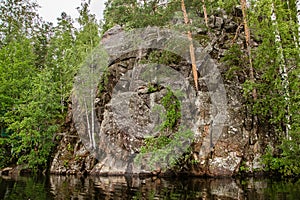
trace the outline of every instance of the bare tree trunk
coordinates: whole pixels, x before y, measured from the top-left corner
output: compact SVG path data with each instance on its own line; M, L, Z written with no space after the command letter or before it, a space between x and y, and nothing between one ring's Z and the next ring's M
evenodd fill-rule
M296 9L297 13L298 27L298 46L300 46L300 0L296 0Z
M89 143L93 149L93 145L91 132L90 123L89 116L88 107L85 99L83 99L85 108L86 121L87 127L88 130L87 130L89 138Z
M91 70L91 74L90 78L91 78L90 92L90 96L91 100L90 99L91 107L91 111L90 109L91 115L91 134L92 146L94 150L96 146L95 137L95 103L95 92L94 85L98 84L97 83L97 76L94 69L94 58L92 55L92 60L91 65L92 63ZM93 45L93 41L91 41L91 48Z
M248 27L247 13L246 11L247 7L247 3L246 0L240 0L241 5L242 9L243 19L244 28L246 43L247 51L249 62L249 69L250 81L253 83L255 83L254 71L253 67L251 51L251 44L250 35L250 31ZM250 138L251 143L252 143L258 139L257 131L258 129L258 118L255 114L253 117L253 137ZM254 102L257 101L257 92L255 86L252 91L252 95Z
M94 108L95 110L94 105L95 107L94 99L95 101L94 94L94 90L95 89L91 88L91 134L92 144L93 150L96 146L95 139L95 123Z
M249 62L250 78L251 82L255 82L253 66L252 61L250 37L250 31L248 27L247 17L246 10L246 0L240 0L242 8L243 17L243 21L245 34L246 43L248 56L249 58ZM252 95L254 100L256 101L257 99L257 93L256 88L253 88Z
M298 41L299 45L297 46L300 46L300 0L297 0L296 3L297 18L298 22Z
M192 65L192 69L196 91L198 91L198 76L196 64L195 54L194 47L192 39L192 34L190 30L188 30L188 38L190 42L190 54ZM184 0L182 0L181 5L182 10L183 12L185 24L189 24L189 21L185 5Z
M208 27L208 19L206 7L205 2L205 0L202 0L203 6L202 4L204 15L204 16L206 27Z
M61 107L62 105L61 109L61 113L65 112L64 111L64 101L63 86L62 73L60 69L60 94L61 98L60 96L61 101L60 99L61 103Z
M284 54L283 50L282 41L279 30L278 25L277 18L275 10L275 6L273 2L272 1L271 9L271 13L272 13L271 17L272 25L273 25L275 29L274 33L275 37L275 42L277 53L279 57L280 63L279 70L281 77L282 81L282 85L284 89L284 96L285 100L287 103L287 107L285 113L286 111L285 117L287 121L286 126L286 138L289 139L290 121L289 107L289 103L290 95L288 90L289 84L287 70L286 63L284 58Z

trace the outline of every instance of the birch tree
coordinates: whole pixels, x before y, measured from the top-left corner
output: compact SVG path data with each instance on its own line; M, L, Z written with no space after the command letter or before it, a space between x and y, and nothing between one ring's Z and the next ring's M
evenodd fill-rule
M75 48L79 49L79 53L78 57L79 57L81 61L88 59L86 68L84 73L86 73L85 87L87 91L83 91L84 94L83 101L84 108L88 135L90 143L92 149L96 148L95 134L96 134L95 126L95 122L97 119L94 112L95 108L95 102L94 104L95 99L96 91L94 87L95 83L97 80L97 76L94 71L94 58L92 52L94 48L100 41L100 27L96 20L94 15L90 14L89 8L89 4L83 2L81 6L78 10L80 14L78 21L81 27L80 29L76 34L76 41Z
M265 123L271 125L270 134L272 134L273 140L278 142L280 145L272 145L272 149L280 149L281 154L273 151L267 151L263 161L267 169L275 170L285 175L300 174L299 158L295 155L299 155L299 148L300 142L299 131L299 95L300 91L299 82L299 48L294 36L298 34L295 25L297 21L295 9L290 9L293 1L261 0L255 2L251 7L251 22L250 26L254 31L255 37L260 39L261 42L257 48L253 49L254 57L254 63L258 76L255 86L257 86L258 92L258 96L257 101L253 107L254 112L258 115L261 123Z
M297 15L298 27L298 44L299 42L298 46L300 46L300 0L296 0L296 10L297 14L295 15Z
M274 33L275 39L274 39L276 47L276 49L279 59L279 72L281 76L282 80L282 84L284 91L284 98L287 105L286 106L286 115L285 113L286 121L286 138L289 138L290 123L289 104L290 95L289 92L289 83L287 71L287 68L285 60L283 48L282 44L282 40L280 34L278 25L274 2L272 2L271 5L271 18L272 24L274 28Z

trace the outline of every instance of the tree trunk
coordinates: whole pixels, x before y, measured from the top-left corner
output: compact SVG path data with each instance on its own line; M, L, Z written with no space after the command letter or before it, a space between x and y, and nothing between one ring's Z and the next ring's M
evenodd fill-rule
M208 19L206 7L205 2L205 0L202 0L203 5L203 9L205 21L206 26L208 29Z
M249 59L249 64L250 78L251 82L255 82L253 66L252 60L251 49L250 32L249 28L248 27L247 17L246 10L246 0L240 0L241 2L242 12L243 16L243 20L245 35L246 42L247 52ZM255 102L257 99L257 92L255 87L252 92L252 95Z
M282 41L279 30L278 25L274 2L272 2L271 9L271 18L272 24L274 27L275 42L277 53L279 57L280 62L279 71L281 76L283 89L284 89L284 95L285 101L287 104L285 116L286 120L287 120L286 125L286 138L289 139L290 122L289 105L290 98L289 89L289 84L287 70L284 54L283 50Z
M253 67L251 51L251 44L250 35L250 31L248 27L247 14L246 10L247 8L247 4L246 0L240 0L241 5L242 9L243 19L244 28L246 44L248 57L249 59L249 69L250 81L253 83L255 83L254 71ZM257 134L258 126L258 119L256 115L254 115L253 118L253 137L251 141L256 141L258 138ZM257 92L255 86L252 91L252 96L254 101L257 101ZM255 143L253 142L252 142L250 143Z
M197 92L198 90L198 76L196 64L195 54L194 47L192 39L192 34L190 30L188 30L188 38L190 42L190 54L192 65L192 69L194 80L195 88ZM184 0L182 0L181 5L182 10L183 12L185 24L189 24L189 21L187 13L185 6Z
M93 145L91 132L90 123L89 116L88 107L86 102L85 97L83 97L85 113L86 117L87 130L89 138L89 144L90 142L89 146L90 145L89 147L93 148Z
M299 42L298 46L300 46L300 0L297 0L296 3L297 18L298 22L298 44Z
M291 11L292 13L290 5L289 0L286 1L287 5L289 14L289 20L292 21L293 21L293 20L292 16ZM293 30L292 32L294 43L296 48L298 49L299 45L296 37L296 34ZM298 25L298 30L300 28ZM300 42L300 37L299 40Z

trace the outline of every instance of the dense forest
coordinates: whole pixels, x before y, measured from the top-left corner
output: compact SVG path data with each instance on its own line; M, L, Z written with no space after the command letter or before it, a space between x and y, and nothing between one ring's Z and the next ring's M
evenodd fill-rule
M192 33L196 29L207 29L209 35L209 27L198 22L200 18L208 22L209 15L223 10L229 14L234 14L235 7L240 7L242 11L242 20L237 28L236 33L242 32L245 36L244 44L240 45L234 42L235 38L230 38L233 42L229 50L221 60L223 64L229 66L229 73L246 77L243 83L243 90L247 105L253 114L253 120L257 126L266 124L270 125L271 136L281 138L277 146L270 146L266 151L261 162L265 165L265 170L278 172L287 175L300 175L300 68L299 64L300 28L300 0L294 0L187 0L150 0L146 1L128 0L107 0L103 22L98 22L89 10L89 2L83 1L78 10L80 15L78 19L72 19L67 13L63 13L57 19L57 25L43 21L37 11L38 6L34 1L20 0L7 0L0 3L0 77L1 81L0 90L0 126L1 130L0 145L0 168L17 164L36 171L41 171L48 168L52 154L58 142L57 133L62 132L73 86L73 80L81 64L90 52L99 44L102 34L117 24L128 30L150 26L158 26L183 31L189 33L187 37L193 37ZM173 24L178 19L185 22L180 24Z

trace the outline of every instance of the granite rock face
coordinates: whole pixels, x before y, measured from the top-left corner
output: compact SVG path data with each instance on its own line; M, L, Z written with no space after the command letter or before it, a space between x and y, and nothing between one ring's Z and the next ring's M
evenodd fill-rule
M168 91L163 85L154 86L146 80L139 82L130 82L141 68L138 67L143 59L148 58L153 49L131 48L132 40L126 39L126 34L119 25L114 27L103 36L102 44L109 55L105 77L100 79L94 98L95 120L94 124L99 124L100 135L96 135L95 145L89 146L82 135L89 133L89 127L76 125L76 118L80 113L75 105L78 101L73 101L69 108L69 112L66 121L67 131L61 135L61 139L52 163L50 171L56 174L85 174L120 175L128 173L158 175L182 173L198 176L206 175L211 176L232 176L240 172L241 166L249 172L253 172L262 169L259 160L267 144L272 142L263 129L254 124L253 117L247 109L247 106L242 94L242 83L248 78L246 74L234 73L229 79L226 75L228 68L221 61L233 42L242 47L244 37L242 32L236 35L239 21L227 15L223 12L209 17L209 25L211 31L198 31L194 34L199 44L195 46L199 79L198 78L199 91L194 91L192 70L189 60L189 49L183 49L180 53L183 57L165 65L180 75L190 86L181 90L193 90L188 98L195 98L195 118L189 120L193 128L193 138L190 142L188 150L181 153L176 166L168 167L163 169L159 166L152 168L146 162L136 166L133 161L135 156L140 153L141 146L145 144L145 140L149 135L143 135L143 128L159 118L152 119L150 114L152 106L162 104L162 99ZM159 29L147 29L141 32L141 38L151 47L158 45L165 44L171 34L167 31L159 31ZM128 103L128 113L122 113L122 105L118 105L121 96L117 102L113 100L115 87L128 88L132 93ZM148 134L154 137L160 137L162 133L154 131ZM177 81L173 79L173 85L179 85L180 77ZM156 31L163 35L154 37ZM136 124L132 127L132 119ZM168 133L171 138L173 133ZM217 95L221 93L226 96ZM121 125L119 121L124 121Z

